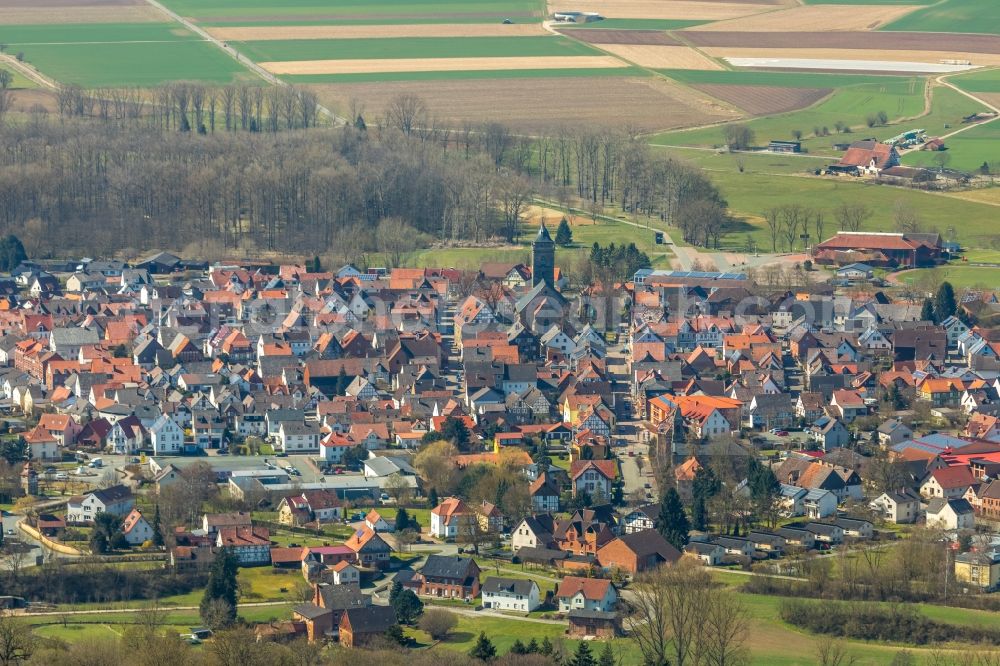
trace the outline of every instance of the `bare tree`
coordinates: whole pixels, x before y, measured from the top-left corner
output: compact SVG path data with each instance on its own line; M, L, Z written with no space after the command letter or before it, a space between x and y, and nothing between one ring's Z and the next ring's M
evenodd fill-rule
M845 201L834 210L834 215L837 220L841 230L855 232L859 231L864 223L872 216L872 212L864 203L850 202Z
M12 615L4 613L0 615L0 666L15 666L29 660L35 648L36 642L30 626Z
M385 113L386 121L388 125L396 128L408 136L419 125L424 122L426 114L426 106L422 98L413 94L401 94L392 98L386 108Z
M843 641L835 640L827 635L819 639L816 646L816 656L818 666L851 666L857 662L857 658L847 654L845 645Z
M782 228L782 216L781 209L777 207L773 207L766 210L762 213L768 229L772 245L772 252L777 252L777 241Z
M920 216L917 210L908 202L902 199L897 199L893 205L893 217L896 230L902 233L914 233L920 231L921 221Z
M707 596L705 604L700 607L699 629L697 647L701 658L699 662L714 666L737 666L748 663L749 655L746 649L746 643L748 636L748 613L743 603L737 595L725 590L713 589Z

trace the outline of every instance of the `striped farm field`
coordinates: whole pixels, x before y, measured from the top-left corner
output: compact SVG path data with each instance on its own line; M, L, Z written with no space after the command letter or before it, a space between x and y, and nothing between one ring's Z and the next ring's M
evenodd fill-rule
M403 38L390 40L374 39L310 40L290 40L239 42L235 44L240 51L257 62L328 60L418 59L433 58L481 58L590 56L601 55L596 50L570 39L553 36L536 37L428 38Z
M777 3L759 2L702 2L694 0L672 0L668 2L660 0L564 0L550 0L549 11L591 11L617 19L654 19L712 21L731 19L775 10Z
M526 23L511 25L496 23L440 23L434 24L352 25L264 26L210 27L206 30L216 38L229 41L265 41L331 39L396 39L400 38L505 37L543 36L548 35L540 23Z
M181 15L193 18L205 23L256 17L263 17L284 20L295 18L308 22L341 18L347 19L393 17L414 17L438 15L445 17L452 15L456 17L478 15L484 18L492 16L499 17L541 14L541 4L536 0L483 0L471 3L466 0L390 0L386 2L367 2L363 0L347 0L335 3L328 0L203 0L164 0L164 4Z
M179 24L163 23L117 23L22 25L0 25L0 41L8 45L10 50L24 54L25 61L45 75L60 82L88 87L123 86L154 86L169 81L185 79L224 83L240 79L252 80L256 77L230 57Z
M794 32L825 30L837 31L874 30L905 15L915 8L911 6L883 5L861 6L830 6L808 5L696 26L688 30L697 31Z
M622 60L609 56L581 56L577 57L555 56L539 56L535 57L509 57L505 58L489 57L434 58L343 59L327 60L259 62L260 66L277 75L302 75L357 74L384 72L469 71L554 69L605 68L623 68L628 66Z
M646 45L620 44L601 44L600 48L625 60L643 67L702 70L723 69L717 62L706 57L694 49L684 46Z
M178 25L169 23L109 23L103 24L33 25L0 25L0 42L7 44L9 48L20 50L22 46L61 44L93 44L133 42L171 42L199 39L197 35Z

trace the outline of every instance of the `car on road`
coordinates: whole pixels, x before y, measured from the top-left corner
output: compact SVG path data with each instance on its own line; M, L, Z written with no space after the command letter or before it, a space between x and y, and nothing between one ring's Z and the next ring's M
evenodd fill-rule
M6 529L6 534L9 535L13 535L15 534L15 530L13 528L10 528Z
M772 434L779 437L786 437L789 435L788 431L784 430L774 430Z
M631 450L629 451L628 452L628 456L631 457L635 457L636 454L635 451Z
M651 489L651 483L648 482L644 484L644 488L649 489Z
M55 477L57 481L67 481L69 480L69 476L68 474L64 472L59 472L61 473L57 473Z

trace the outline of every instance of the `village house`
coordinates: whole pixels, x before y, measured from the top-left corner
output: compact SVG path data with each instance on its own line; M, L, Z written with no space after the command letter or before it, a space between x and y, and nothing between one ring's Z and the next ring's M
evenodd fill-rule
M597 560L603 569L617 570L631 576L664 564L671 564L680 559L681 553L663 539L659 532L650 529L623 535L606 544L597 551Z
M86 524L92 522L97 514L105 512L124 517L130 513L135 503L131 490L121 484L93 491L84 495L70 498L67 504L67 523L74 524Z
M869 507L887 521L896 524L908 524L916 522L920 514L920 496L909 488L902 488L895 491L886 491L870 502Z
M927 526L951 530L966 530L973 529L975 525L975 519L973 507L966 499L949 499L937 497L928 501L925 513Z
M221 527L216 534L215 544L216 548L226 548L235 556L240 566L256 566L271 564L270 548L271 544L269 532L265 527Z
M420 595L447 598L470 600L478 596L480 589L480 569L474 559L457 556L429 555L424 565L413 577L412 581Z
M481 590L483 607L487 609L521 612L530 612L541 606L539 587L535 581L497 577L490 577L483 584Z
M584 578L575 576L564 576L555 594L555 598L560 612L567 612L573 610L591 610L607 612L615 612L618 602L619 596L617 588L609 579Z

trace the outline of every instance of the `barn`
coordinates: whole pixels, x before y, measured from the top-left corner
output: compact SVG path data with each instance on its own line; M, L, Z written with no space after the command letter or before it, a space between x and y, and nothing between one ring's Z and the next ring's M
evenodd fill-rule
M916 267L934 265L942 258L942 248L940 235L935 233L889 233L867 232L842 232L835 236L814 246L812 252L814 261L821 264L842 266L860 262L873 266L897 267L901 266Z

